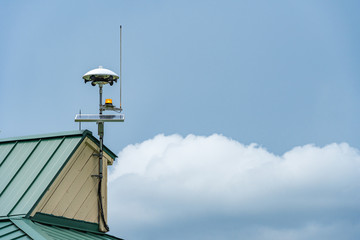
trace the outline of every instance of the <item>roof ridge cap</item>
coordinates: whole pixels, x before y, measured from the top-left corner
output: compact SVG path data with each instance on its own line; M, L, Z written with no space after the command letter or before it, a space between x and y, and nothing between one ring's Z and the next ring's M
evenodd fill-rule
M67 136L71 136L92 135L92 132L88 130L77 130L73 131L70 131L60 132L45 134L32 135L15 137L6 138L0 139L0 143L8 142L23 141L34 140L38 139L55 138L63 137Z

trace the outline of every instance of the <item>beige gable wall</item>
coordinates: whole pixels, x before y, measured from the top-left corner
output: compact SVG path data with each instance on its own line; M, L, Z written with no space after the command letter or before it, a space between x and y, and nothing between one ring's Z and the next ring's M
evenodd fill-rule
M99 158L93 154L99 154L99 149L95 143L86 137L58 176L48 190L30 216L34 216L38 212L79 220L96 223L99 223L100 219L98 197L98 177L92 177L92 175L98 175L99 171ZM105 218L107 220L107 165L111 165L113 163L113 159L104 152L102 191L103 206ZM105 231L102 221L100 221L100 230Z

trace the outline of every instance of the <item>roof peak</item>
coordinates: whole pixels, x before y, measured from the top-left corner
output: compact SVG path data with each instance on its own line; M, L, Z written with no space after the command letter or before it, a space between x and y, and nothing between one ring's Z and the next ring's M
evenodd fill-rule
M46 134L42 134L23 136L7 138L0 139L0 143L6 142L23 141L37 139L56 138L60 137L71 136L90 135L92 135L92 132L88 130L78 130L74 131L69 131L53 133Z

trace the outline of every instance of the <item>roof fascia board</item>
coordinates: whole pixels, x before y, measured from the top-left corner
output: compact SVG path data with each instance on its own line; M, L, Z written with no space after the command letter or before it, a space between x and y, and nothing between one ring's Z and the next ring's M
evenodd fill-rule
M49 225L52 225L62 227L70 228L78 230L90 232L103 235L104 233L98 231L99 227L98 224L89 222L72 219L41 213L37 213L30 219L33 221Z

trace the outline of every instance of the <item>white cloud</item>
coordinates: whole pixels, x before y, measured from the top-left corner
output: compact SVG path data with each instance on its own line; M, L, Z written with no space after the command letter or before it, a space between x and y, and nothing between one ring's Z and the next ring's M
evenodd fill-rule
M334 239L343 231L347 232L341 239L353 239L360 234L359 226L360 222L360 155L358 151L347 144L331 144L321 148L311 145L296 147L281 156L277 156L254 144L247 146L220 135L215 134L208 137L189 135L184 138L178 135L165 136L159 135L142 143L128 146L121 151L109 177L109 215L111 232L128 239L235 239L241 237L248 239Z

